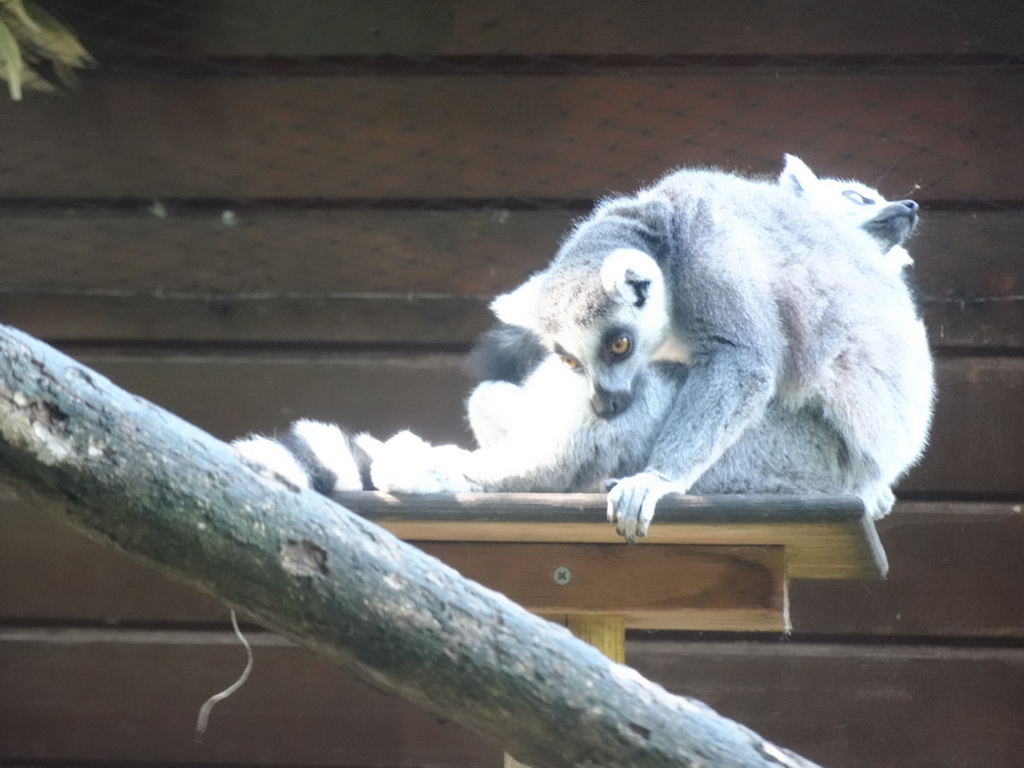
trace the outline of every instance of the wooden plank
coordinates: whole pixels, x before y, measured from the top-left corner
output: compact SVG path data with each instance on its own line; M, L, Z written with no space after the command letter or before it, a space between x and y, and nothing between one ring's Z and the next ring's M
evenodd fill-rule
M5 224L0 230L0 279L4 292L82 294L109 297L207 298L326 300L333 296L390 295L489 296L520 284L531 271L544 267L581 210L445 209L443 203L424 209L323 208L189 206L167 203L166 218L157 218L145 206L129 210L91 206L2 209ZM1007 250L1017 244L1012 238L1024 232L1023 224L1005 234ZM224 224L225 210L233 216Z
M918 231L910 241L909 248L916 259L911 279L918 290L933 347L993 346L1006 348L1024 346L1024 271L1021 267L1021 244L1024 240L1024 215L1016 211L924 212Z
M928 768L962 768L966 766L1017 766L1024 751L1024 712L1020 705L1020 691L1024 689L1024 649L984 649L901 646L861 647L843 645L671 643L627 644L627 656L639 671L677 693L699 697L722 714L738 720L820 764L834 768L855 768L885 765Z
M1016 70L927 72L912 68L871 75L768 68L726 70L685 70L557 77L487 76L220 78L139 80L95 79L59 99L34 99L5 114L0 149L4 162L0 196L17 198L250 199L363 199L591 199L658 178L666 168L684 164L711 164L763 172L777 169L782 152L797 152L821 173L887 181L891 189L911 191L922 201L970 198L1016 200L1024 159L1001 148L1024 144L1024 74Z
M36 336L59 342L79 340L164 341L470 344L493 319L485 305L491 296L518 285L529 273L544 266L579 212L560 210L310 210L264 209L239 213L234 226L225 226L215 214L186 210L161 221L144 211L130 212L81 210L72 214L11 210L0 233L0 317ZM1009 210L981 212L927 211L910 247L917 260L911 274L922 302L933 346L938 348L991 346L1003 349L1024 347L1024 274L1019 266L1019 243L1024 241L1024 213Z
M34 293L0 294L0 316L4 321L54 345L97 342L280 345L427 345L467 349L495 321L487 300L454 296L406 295L320 295L310 294L229 296L165 294L145 296L62 293ZM1001 322L996 320L997 333L1004 331Z
M660 501L658 524L641 542L645 545L713 545L786 547L786 569L790 577L825 578L874 578L886 573L885 555L860 501L852 497L780 496L738 495L734 496L676 496ZM400 538L414 541L548 542L620 544L621 539L607 522L605 494L438 494L401 497L383 493L356 492L335 494L341 504L381 525Z
M138 344L292 345L296 348L321 345L400 345L468 349L495 320L488 308L489 298L470 298L459 296L353 294L349 295L286 294L236 295L223 296L204 294L115 295L99 293L0 293L0 315L3 321L58 346L100 342ZM990 296L929 296L918 294L932 349L982 353L989 349L1006 352L1024 349L1024 295Z
M252 431L271 433L302 417L338 422L355 431L366 430L384 439L403 429L411 429L431 442L471 445L464 423L462 400L471 386L458 356L442 355L389 356L312 354L301 357L260 356L225 358L179 355L131 356L82 353L78 358L130 391L151 400L221 438L231 439ZM1019 407L1021 389L1024 385L1024 360L1009 358L965 358L938 361L939 397L930 445L923 460L898 486L902 492L941 494L1020 494L1024 488L1024 412Z
M197 708L207 695L232 680L245 658L228 634L191 633L189 638L107 632L65 634L48 637L7 630L0 649L5 660L0 677L0 758L7 764L48 761L233 763L240 764L375 766L498 766L501 756L451 727L377 694L304 651L267 642L256 645L256 668L246 687L216 707L204 744L194 744L191 733ZM1024 685L1024 650L904 646L859 647L832 644L665 642L631 641L626 656L641 673L679 693L695 696L783 744L833 768L899 765L908 768L1016 768L1024 748L1024 720L1019 695Z
M938 397L930 443L924 458L899 484L899 490L906 493L999 494L1019 499L1024 488L1024 411L1020 406L1024 385L1024 358L964 358L939 360L937 368Z
M998 0L973 4L968 15L951 2L929 4L926 20L914 6L888 4L880 0L865 0L855 8L825 7L813 2L772 3L744 0L679 5L655 3L624 4L610 0L561 0L557 2L494 0L484 5L468 0L393 0L385 4L368 0L340 0L327 4L313 0L294 0L285 6L273 0L223 0L155 6L142 0L122 3L113 15L97 0L52 0L51 6L77 26L88 48L102 60L116 55L134 61L146 54L173 57L337 56L596 55L751 55L780 54L831 55L1020 53L1018 9Z
M421 355L323 354L228 357L141 354L136 356L82 352L78 359L116 381L120 386L153 401L218 436L228 439L253 431L269 432L285 428L292 419L304 417L333 421L386 438L402 429L411 429L430 441L472 444L465 429L462 401L471 386L458 355ZM918 494L1003 495L1019 497L1024 491L1024 411L1019 406L1024 379L1024 358L981 357L940 359L937 366L939 395L930 444L921 463L899 485L900 491Z
M88 624L112 626L125 622L137 625L203 625L223 626L229 610L219 601L147 568L107 546L95 542L52 516L18 501L7 492L0 502L0 615L4 622L44 624Z
M507 596L534 613L611 615L623 618L628 628L742 631L785 631L788 627L785 554L782 547L685 547L666 545L632 547L616 544L571 544L464 542L413 542L468 577Z
M886 580L823 581L795 580L791 586L791 611L795 635L995 637L1024 638L1024 604L1019 590L1024 581L1024 518L1018 504L901 502L891 516L878 524L880 537L892 567ZM218 602L166 579L90 540L51 517L5 497L0 506L0 617L9 623L43 623L223 626L227 610Z
M902 502L894 513L877 524L891 566L885 581L795 581L791 586L792 619L795 634L857 635L864 634L910 637L936 635L952 638L989 637L1024 638L1024 560L1018 554L1024 550L1024 516L1020 503L984 504Z
M470 387L459 356L441 355L392 356L311 354L307 356L216 358L201 356L131 356L84 353L77 357L125 388L164 407L226 440L252 431L273 432L299 416L339 422L356 431L367 430L385 439L401 429L411 429L431 441L471 444L464 425L462 400ZM1024 490L1024 414L1018 406L1024 381L1024 360L1008 358L969 358L938 361L939 397L931 443L921 464L900 484L901 491L914 493L1019 494Z
M339 669L305 651L253 634L255 670L244 687L214 708L203 744L196 743L193 732L199 708L206 698L232 683L245 664L245 654L230 633L95 633L46 631L43 641L33 643L31 634L4 632L0 647L4 662L0 675L0 758L4 765L19 761L178 762L197 764L325 765L353 767L439 765L456 767L501 766L500 752L462 730L374 690ZM61 695L57 679L66 681Z
M229 356L176 354L111 354L85 352L75 357L115 381L121 387L150 400L223 439L232 439L253 431L269 433L285 429L291 421L300 417L339 422L354 431L369 431L383 439L407 428L433 442L454 442L468 445L470 440L462 401L471 386L461 354L338 354L314 351L306 354Z

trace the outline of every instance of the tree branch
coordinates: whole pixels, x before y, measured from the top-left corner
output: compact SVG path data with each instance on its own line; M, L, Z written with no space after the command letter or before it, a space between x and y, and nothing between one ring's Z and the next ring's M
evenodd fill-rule
M732 766L750 768L813 766L693 700L671 695L627 667L615 664L565 630L536 617L316 493L291 487L244 464L227 445L160 409L115 387L108 380L19 331L0 325L0 467L21 493L52 509L56 501L67 521L147 564L218 597L378 687L450 719L534 766Z

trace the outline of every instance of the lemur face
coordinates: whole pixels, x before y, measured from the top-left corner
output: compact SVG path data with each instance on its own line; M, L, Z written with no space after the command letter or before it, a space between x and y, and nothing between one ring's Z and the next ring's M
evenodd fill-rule
M610 321L582 327L567 329L552 339L553 350L567 369L587 379L591 394L590 402L595 415L602 418L610 418L627 410L633 401L637 373L646 363L643 353L639 351L640 333L635 325L613 317Z
M819 178L797 156L785 155L786 163L779 182L826 215L836 217L864 230L875 239L883 253L905 241L917 223L919 207L913 199L889 202L875 190L859 182L828 178Z
M586 377L589 384L593 413L600 418L611 418L626 411L632 403L638 376L665 340L670 323L663 276L659 267L649 255L635 248L615 249L599 262L599 269L575 270L568 273L540 274L513 292L495 300L492 307L501 321L534 329L572 374Z

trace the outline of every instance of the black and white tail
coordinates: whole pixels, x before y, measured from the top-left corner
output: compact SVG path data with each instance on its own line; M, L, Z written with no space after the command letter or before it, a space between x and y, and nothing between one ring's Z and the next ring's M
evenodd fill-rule
M300 420L293 423L285 434L273 437L254 435L232 441L232 445L243 458L272 471L297 486L310 488L326 495L336 491L375 490L370 473L373 457L382 443L366 433L351 435L336 425L309 420Z

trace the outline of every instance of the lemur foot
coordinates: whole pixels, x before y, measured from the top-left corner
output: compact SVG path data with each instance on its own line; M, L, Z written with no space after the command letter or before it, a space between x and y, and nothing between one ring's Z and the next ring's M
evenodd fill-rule
M654 472L646 471L635 475L608 482L607 513L609 521L616 523L616 531L630 543L636 543L638 539L647 535L658 501L666 495L673 493L684 493L687 489L680 484L669 480Z
M399 433L384 443L374 457L371 469L373 483L379 489L387 492L418 494L452 492L468 492L477 490L465 477L462 469L467 452L453 445L432 446L407 430Z
M880 487L873 496L865 499L866 506L872 518L877 520L882 518L889 514L892 509L895 502L895 497L890 488L886 487Z

